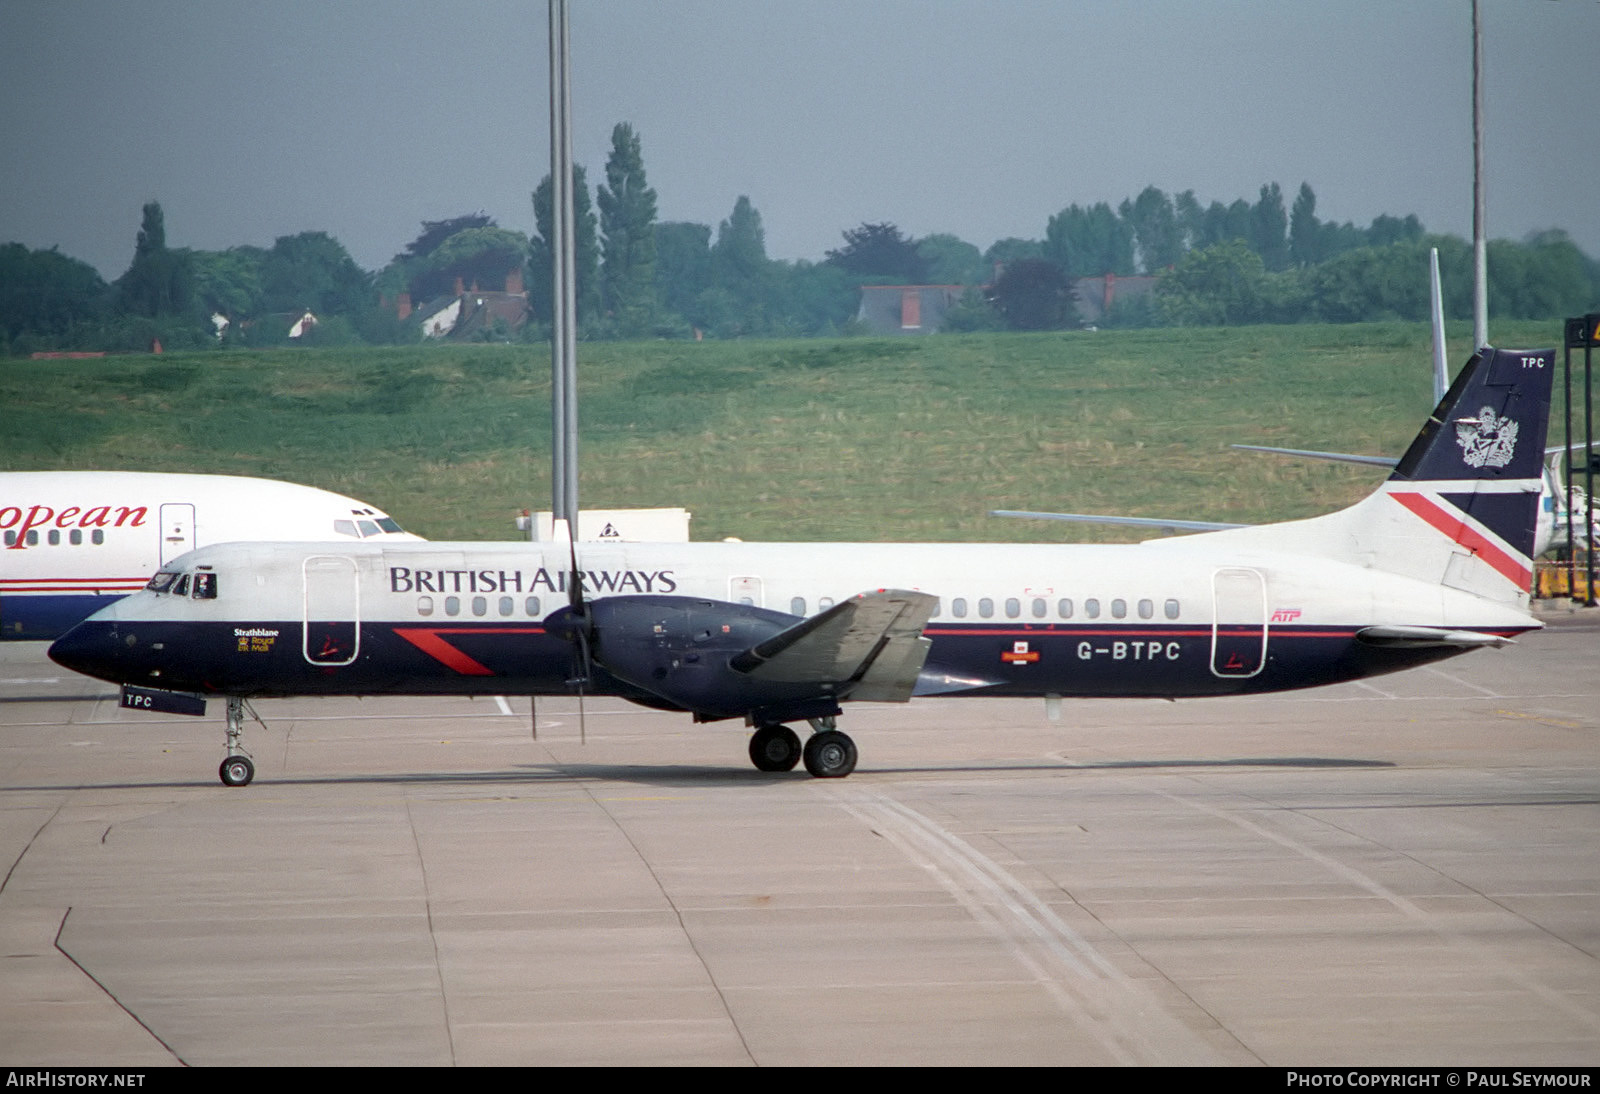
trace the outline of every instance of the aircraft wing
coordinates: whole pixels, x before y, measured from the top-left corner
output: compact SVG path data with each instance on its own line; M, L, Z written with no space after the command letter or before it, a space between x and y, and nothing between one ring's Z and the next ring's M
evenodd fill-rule
M1249 525L1232 523L1136 517L1026 511L995 510L990 512L991 516L1014 518L1122 525L1159 528L1174 531L1217 531L1245 527Z
M829 683L837 685L838 695L856 700L905 701L910 698L931 644L921 633L938 606L938 599L926 593L900 590L881 590L848 599L763 641L730 659L730 667L756 680L773 683Z
M1355 454L1327 452L1241 444L1233 444L1229 447L1237 449L1300 457L1383 467L1393 469L1398 463L1398 458Z

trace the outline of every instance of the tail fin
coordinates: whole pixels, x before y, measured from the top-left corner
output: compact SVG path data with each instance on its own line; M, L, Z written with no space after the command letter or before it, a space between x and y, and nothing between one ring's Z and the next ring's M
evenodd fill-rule
M1532 580L1532 564L1543 478L1542 458L1548 425L1555 350L1517 351L1484 348L1468 363L1386 483L1383 491L1450 545L1442 583L1500 601L1514 589L1516 603L1524 602Z
M1528 604L1554 368L1555 350L1499 350L1485 346L1469 360L1384 484L1376 492L1346 510L1307 520L1213 534L1267 547L1314 554L1455 588L1490 600L1524 607Z

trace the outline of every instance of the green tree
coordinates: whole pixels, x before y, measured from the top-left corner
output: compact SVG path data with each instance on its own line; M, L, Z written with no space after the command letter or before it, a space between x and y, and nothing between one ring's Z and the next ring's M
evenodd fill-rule
M597 220L592 205L584 167L574 164L573 175L574 236L574 258L577 320L580 326L597 321L602 311ZM553 193L550 175L545 175L532 195L536 227L529 245L527 285L530 307L535 317L546 324L553 320Z
M56 249L30 251L23 244L13 242L0 245L0 331L9 342L30 335L54 345L63 344L75 331L104 319L107 310L108 288L94 268L83 262L58 253Z
M695 300L712 286L711 229L708 225L688 222L663 222L656 225L656 280L658 297L669 311L683 317L698 326L702 325L695 318Z
M1067 274L1055 263L1042 259L1025 259L1008 265L994 286L991 302L1012 329L1023 330L1059 329L1076 323L1075 297Z
M716 241L711 250L713 284L729 291L748 306L765 306L771 299L771 263L766 254L764 232L760 215L746 196L741 195L737 200L730 217L720 222Z
M143 206L141 227L137 236L135 256L129 269L117 283L119 299L124 310L147 317L166 317L188 313L192 302L192 266L189 251L171 251L166 245L163 211L159 203L152 201Z
M1321 225L1315 214L1316 198L1310 184L1303 181L1292 208L1289 227L1289 249L1291 262L1300 266L1314 265L1322 260Z
M1289 264L1288 218L1279 184L1274 182L1261 186L1258 201L1250 210L1250 239L1253 247L1262 258L1265 268L1270 271L1284 270Z
M989 280L991 270L977 247L949 233L936 233L925 237L916 243L917 254L923 259L929 281L933 284L974 286Z
M1267 276L1261 259L1243 239L1234 239L1190 252L1171 270L1161 275L1155 289L1164 316L1168 322L1180 326L1223 325L1259 322L1263 320L1268 299Z
M1153 274L1176 264L1183 254L1182 233L1173 203L1164 192L1152 185L1147 187L1131 202L1125 200L1119 210L1121 219L1131 227L1138 249L1140 266L1146 274Z
M628 123L619 123L613 130L611 152L606 165L606 184L597 189L602 247L603 296L606 307L623 333L638 335L647 330L655 315L655 250L656 192L647 185L640 139Z
M194 297L207 317L213 314L221 314L235 324L260 314L264 307L265 295L262 280L262 273L268 252L260 247L242 246L219 252L193 252Z
M1056 264L1069 279L1099 276L1110 273L1121 277L1134 274L1134 229L1106 203L1102 202L1085 209L1074 203L1048 220L1043 257Z
M266 311L285 312L308 308L320 318L335 315L357 315L369 309L376 301L373 279L355 263L342 244L325 231L307 231L296 235L279 237L264 260L262 274Z
M891 222L863 223L857 228L843 231L845 246L826 252L826 261L847 272L860 278L877 280L883 283L925 284L927 280L927 267L913 240L903 235L900 229Z

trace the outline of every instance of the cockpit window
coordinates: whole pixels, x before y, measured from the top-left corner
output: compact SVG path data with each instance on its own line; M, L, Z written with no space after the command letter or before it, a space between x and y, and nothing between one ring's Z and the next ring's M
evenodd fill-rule
M178 575L172 572L159 572L151 578L146 587L149 591L160 592L166 592Z
M177 596L187 596L189 592L190 579L190 575L186 573L179 576L177 581L172 588L172 593Z
M217 595L217 587L216 574L208 572L198 572L194 575L192 597L196 599L215 599Z
M380 534L377 525L368 520L361 520L357 522L363 537L371 537Z
M360 538L354 521L346 520L334 520L334 530L336 534L347 536L354 538Z
M396 520L386 517L382 517L377 520L378 525L385 533L401 533L403 530Z

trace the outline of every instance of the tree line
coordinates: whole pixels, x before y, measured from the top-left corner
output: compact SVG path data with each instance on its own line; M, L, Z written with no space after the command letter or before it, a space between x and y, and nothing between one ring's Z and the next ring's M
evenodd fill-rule
M929 284L961 287L961 300L945 314L945 330L1056 329L1078 325L1073 284L1081 278L1154 276L1154 291L1121 295L1097 322L1114 327L1425 319L1427 312L1427 249L1439 248L1447 316L1464 317L1471 309L1471 247L1457 236L1429 235L1415 216L1378 216L1367 227L1318 219L1315 192L1304 182L1289 206L1277 182L1262 185L1255 201L1201 204L1192 190L1170 195L1153 186L1118 204L1069 205L1046 219L1040 239L1003 238L984 250L947 232L911 239L892 223L867 223L842 231L842 244L818 261L770 259L760 213L744 195L717 226L659 220L638 132L624 122L614 128L603 180L591 191L584 167L574 169L576 282L580 338L599 339L834 335L852 333L862 284ZM0 353L72 348L117 350L287 343L334 345L416 341L422 332L405 310L452 294L458 285L497 290L514 271L528 291L531 319L517 332L502 323L485 327L476 337L538 341L549 336L553 199L548 175L531 194L536 229L531 237L499 227L485 212L431 222L380 271L363 271L334 237L318 230L280 237L268 248L247 245L216 252L167 247L160 203L145 204L130 268L108 285L90 265L51 250L0 244ZM1495 318L1553 318L1593 310L1600 301L1600 265L1556 229L1520 241L1494 240L1489 245L1490 307ZM308 310L318 322L300 330L293 324Z

